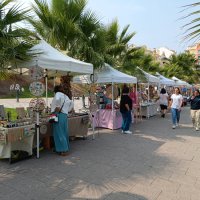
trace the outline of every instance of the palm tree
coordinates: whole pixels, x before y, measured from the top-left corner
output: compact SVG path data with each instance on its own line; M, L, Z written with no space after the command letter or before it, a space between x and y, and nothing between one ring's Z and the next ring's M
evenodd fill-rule
M175 76L188 82L192 83L199 82L198 73L196 70L196 60L194 56L194 55L191 54L186 52L187 53L181 53L177 55L172 55L168 63L164 65L162 72L165 76L170 77Z
M185 32L184 40L192 40L194 39L198 41L200 38L200 17L199 19L200 10L198 7L200 6L200 2L198 2L184 6L185 10L183 11L189 10L187 9L191 10L195 9L197 7L198 9L195 11L193 11L188 14L184 17L183 18L183 19L187 18L191 21L183 26L184 29L186 29ZM191 19L192 18L194 19Z
M119 24L117 20L114 20L113 22L106 27L106 42L107 40L106 53L108 55L110 55L110 61L115 63L110 63L118 66L122 66L125 58L134 50L129 48L128 47L128 46L131 40L135 35L135 32L129 33L127 33L128 30L130 25L125 26L120 33L119 29L120 31L120 27ZM109 63L109 59L107 62Z
M15 0L5 0L1 2L0 3L0 69L1 75L4 74L8 67L9 66L14 67L12 66L16 67L16 63L19 62L27 60L31 58L31 54L27 51L34 45L33 38L34 34L30 31L24 28L22 28L16 25L16 23L22 22L27 19L29 10L20 9L20 5L14 5L9 8L6 8Z
M104 63L104 59L103 55L104 51L104 33L101 27L99 20L94 13L86 9L86 0L52 0L50 7L45 0L35 0L35 4L33 5L33 9L39 19L38 20L32 19L30 21L38 33L48 42L53 46L73 57L84 61L92 63L94 67L98 67ZM66 87L70 88L70 76L62 77L63 83ZM66 90L66 94L71 95Z

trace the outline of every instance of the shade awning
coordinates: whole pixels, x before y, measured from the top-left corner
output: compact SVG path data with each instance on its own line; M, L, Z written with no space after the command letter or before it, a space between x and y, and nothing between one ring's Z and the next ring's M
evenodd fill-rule
M40 68L46 69L49 71L69 72L73 72L81 74L92 74L93 72L93 65L89 63L83 62L65 55L53 47L43 40L41 40L40 43L31 48L30 52L33 53L38 54L29 61L21 64L20 63L20 67L29 68L35 66L42 67Z
M95 70L94 74L97 75L97 79L96 83L112 83L110 82L117 83L137 83L137 78L121 72L115 69L109 65L107 64L106 63L103 67L97 70ZM73 79L73 82L76 83L86 83L90 84L91 83L90 76L88 75L83 75L79 76L75 76Z
M138 76L137 78L140 79L139 75L140 76L140 74L142 74L142 76L143 76L141 79L143 79L142 81L139 81L143 83L148 83L149 82L149 83L157 83L158 84L160 82L159 78L156 77L156 76L154 76L144 71L144 70L142 70L141 68L137 67L137 70L139 70L140 71L140 74L137 75L135 75ZM144 80L143 77L146 79Z
M170 86L174 86L175 85L175 81L171 79L165 77L157 72L156 73L156 74L160 80L160 84L163 85Z

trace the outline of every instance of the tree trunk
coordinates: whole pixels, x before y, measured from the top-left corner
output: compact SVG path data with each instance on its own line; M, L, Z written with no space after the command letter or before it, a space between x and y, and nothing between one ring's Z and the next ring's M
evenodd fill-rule
M72 75L71 77L68 73L68 75L64 76L61 77L61 85L62 85L64 90L64 94L65 94L70 98L68 99L72 99L71 83L71 81Z

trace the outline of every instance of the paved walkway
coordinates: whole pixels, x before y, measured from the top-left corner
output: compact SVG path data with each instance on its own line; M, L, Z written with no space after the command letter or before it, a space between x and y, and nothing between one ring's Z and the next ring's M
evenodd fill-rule
M4 107L10 108L23 107L25 108L29 107L29 103L31 100L31 98L20 98L18 103L16 100L17 99L0 99L0 105L4 105ZM74 103L75 105L74 107L77 112L83 107L82 100L82 98L78 99L80 100L74 99ZM48 98L48 104L49 108L52 101L53 98ZM88 101L87 96L85 101L87 105L88 102L86 101ZM46 98L43 98L45 101L46 103Z
M96 130L96 139L92 140L90 137L86 140L76 140L71 142L71 154L66 157L61 157L51 152L42 152L40 160L35 158L9 165L7 161L0 161L0 200L87 200L95 199L102 200L200 200L200 132L193 131L189 117L189 108L183 108L181 119L181 126L173 131L171 127L170 114L164 119L157 116L134 125L134 135L128 135L121 134L120 130L110 131L105 129L101 130Z

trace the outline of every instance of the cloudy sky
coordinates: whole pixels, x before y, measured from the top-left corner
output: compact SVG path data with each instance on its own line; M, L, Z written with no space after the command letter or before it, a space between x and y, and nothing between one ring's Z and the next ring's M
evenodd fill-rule
M183 10L182 6L196 2L195 0L150 0L152 1L146 0L88 0L88 8L95 12L104 23L110 23L112 20L117 18L121 27L123 27L128 24L130 24L129 32L133 31L137 33L136 34L131 42L137 45L145 45L150 48L158 48L164 46L179 52L184 50L191 43L181 42L183 37L183 30L181 30L181 26L188 22L190 19L184 20L179 20L179 18L185 16L188 11L180 12ZM24 7L34 0L18 0L19 2L23 2Z

